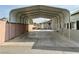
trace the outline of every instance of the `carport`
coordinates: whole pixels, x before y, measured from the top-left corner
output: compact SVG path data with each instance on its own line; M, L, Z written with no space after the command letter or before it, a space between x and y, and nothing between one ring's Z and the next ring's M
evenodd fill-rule
M52 30L54 30L61 35L67 37L69 40L70 38L69 39L70 35L70 25L69 27L70 23L69 24L70 20L70 14L68 10L66 9L54 7L41 5L34 5L36 6L31 6L27 7L19 8L11 10L10 14L9 15L9 21L5 22L4 28L5 27L4 29L5 33L3 34L5 38L2 38L2 42L4 42L14 38L25 33L28 35L28 33L32 32L33 31L32 27L33 23L33 20L31 19L37 18L41 18L39 17L46 18L53 20L51 22L51 26Z

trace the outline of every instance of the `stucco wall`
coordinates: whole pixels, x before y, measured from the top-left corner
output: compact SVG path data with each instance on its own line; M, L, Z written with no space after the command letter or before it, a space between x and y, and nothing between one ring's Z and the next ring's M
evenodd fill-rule
M35 26L31 24L32 25L28 25L28 32L31 32L35 29L33 29Z
M6 25L6 21L0 20L0 43L3 43L5 40L5 31Z

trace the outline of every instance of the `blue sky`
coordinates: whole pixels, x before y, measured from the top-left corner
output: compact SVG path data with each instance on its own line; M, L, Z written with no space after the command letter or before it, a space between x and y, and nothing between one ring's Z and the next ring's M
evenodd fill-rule
M9 17L9 13L12 9L24 7L26 6L27 8L27 5L0 5L0 18L5 17ZM68 9L70 11L72 11L76 9L79 9L79 5L51 5L51 6L63 8Z

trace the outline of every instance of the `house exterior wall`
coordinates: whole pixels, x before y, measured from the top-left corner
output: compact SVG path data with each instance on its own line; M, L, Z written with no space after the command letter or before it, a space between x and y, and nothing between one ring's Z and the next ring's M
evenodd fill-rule
M71 16L70 22L72 22L70 23L74 22L74 29L71 29L70 32L70 36L71 40L77 41L75 40L79 41L79 30L77 30L77 21L79 21L79 13L76 14L72 15Z
M72 15L71 18L70 22L77 22L75 21L79 20L79 14L74 14L76 15Z

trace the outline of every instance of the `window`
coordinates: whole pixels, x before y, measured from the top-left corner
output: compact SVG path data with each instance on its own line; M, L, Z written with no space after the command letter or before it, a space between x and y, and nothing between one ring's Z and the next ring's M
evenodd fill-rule
M79 21L77 21L77 30L79 30Z
M75 22L71 22L70 25L70 29L75 29Z
M69 29L69 23L67 23L67 29Z

